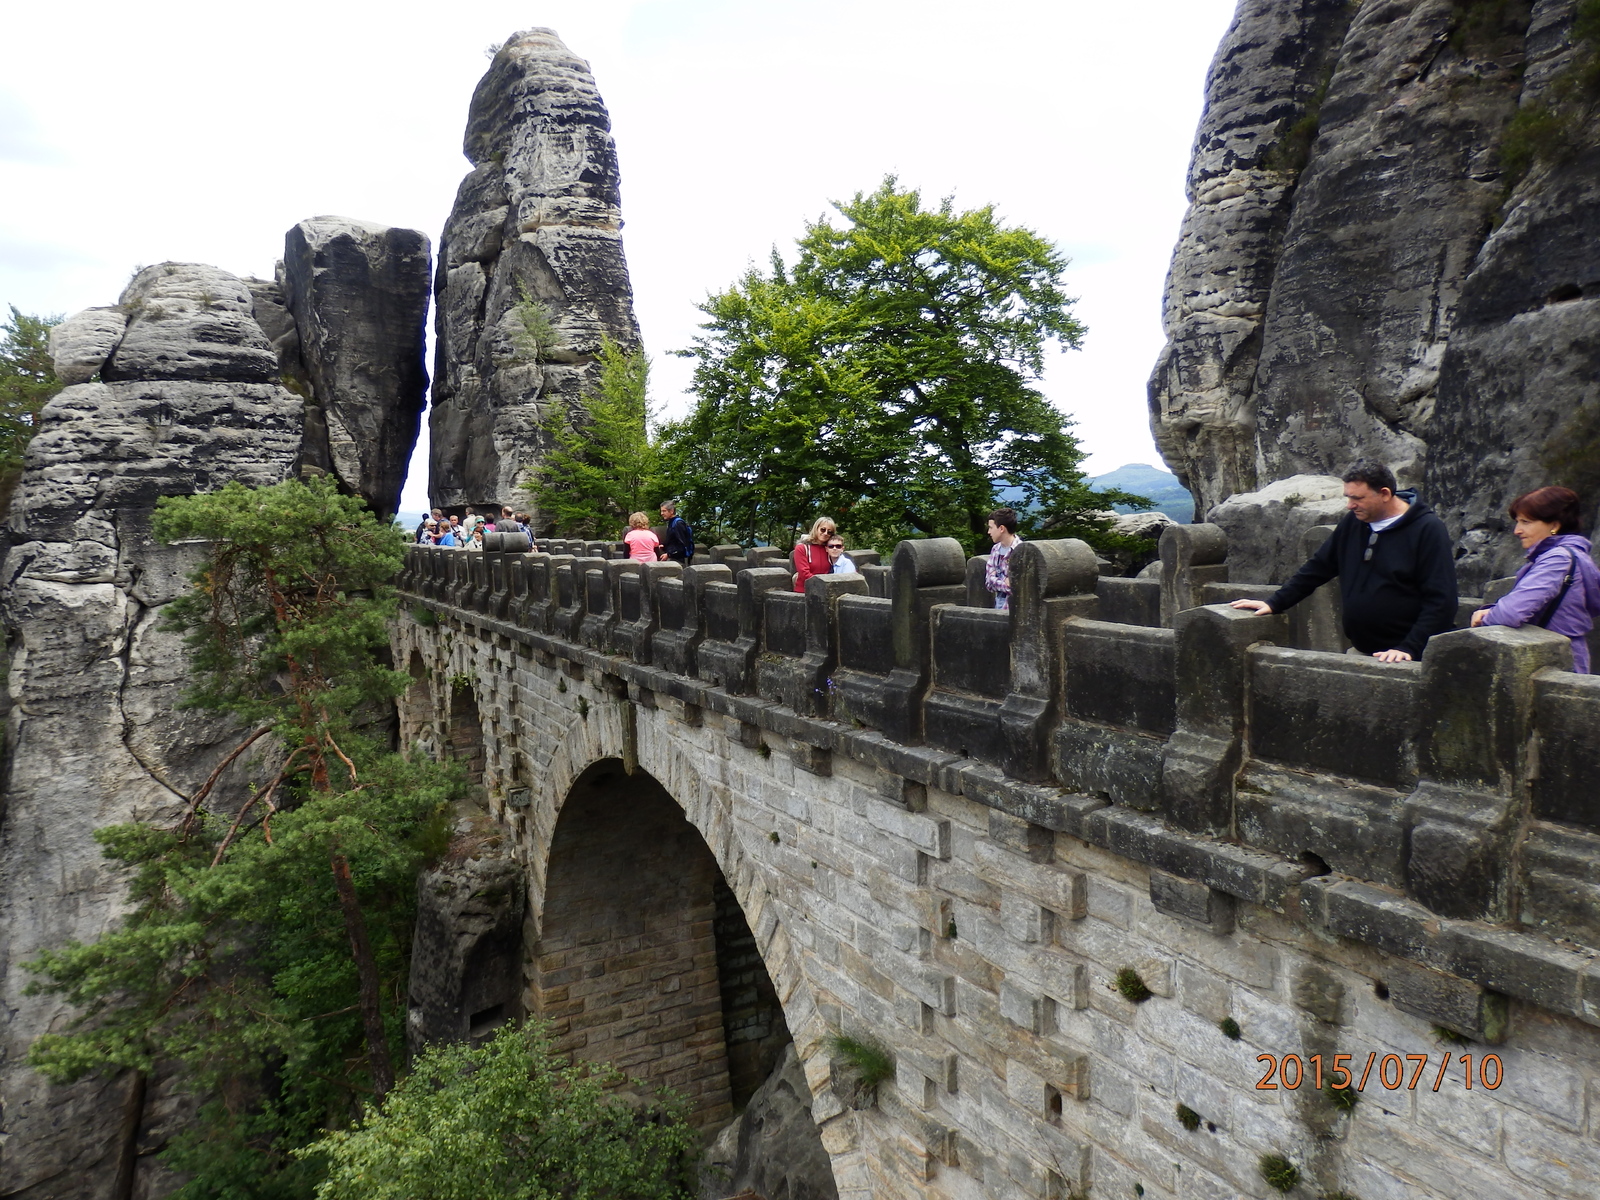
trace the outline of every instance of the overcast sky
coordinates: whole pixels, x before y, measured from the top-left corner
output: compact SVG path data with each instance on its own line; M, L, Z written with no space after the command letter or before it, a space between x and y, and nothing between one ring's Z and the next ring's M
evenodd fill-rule
M788 250L806 222L891 172L932 200L951 193L963 207L994 204L1005 219L1032 227L1072 256L1068 282L1089 331L1084 350L1052 357L1044 389L1076 423L1091 474L1157 458L1148 433L1144 386L1162 341L1159 299L1184 206L1183 179L1208 63L1232 15L1233 0L1148 0L1134 7L1091 0L992 0L982 7L934 0L669 0L435 4L284 0L265 6L93 1L12 6L6 17L6 71L0 79L0 302L44 315L114 302L135 265L179 259L270 277L286 229L305 216L331 213L422 229L436 240L467 164L459 147L471 90L488 65L485 50L518 29L548 25L591 65L612 117L622 169L625 242L645 344L655 358L655 395L669 413L683 411L689 364L666 353L687 344L699 318L694 305L778 245ZM422 507L421 459L401 507Z

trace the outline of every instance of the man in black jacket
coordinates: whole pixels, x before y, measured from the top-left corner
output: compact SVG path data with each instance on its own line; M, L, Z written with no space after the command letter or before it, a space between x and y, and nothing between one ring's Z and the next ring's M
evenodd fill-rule
M665 534L662 540L662 548L667 560L678 562L685 567L691 565L694 552L693 535L688 523L677 515L675 501L662 502L659 511L665 526Z
M1420 659L1428 638L1454 628L1457 606L1457 589L1451 541L1443 522L1410 492L1398 492L1394 475L1385 464L1362 459L1342 476L1349 511L1311 559L1267 601L1239 600L1232 607L1263 613L1283 613L1334 577L1339 577L1345 634L1358 651L1388 663Z

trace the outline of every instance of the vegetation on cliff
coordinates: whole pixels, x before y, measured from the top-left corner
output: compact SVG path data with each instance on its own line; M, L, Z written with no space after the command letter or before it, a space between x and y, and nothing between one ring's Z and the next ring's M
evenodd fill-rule
M29 1061L45 1075L64 1082L95 1071L129 1070L192 1095L200 1118L166 1148L166 1162L189 1179L176 1195L187 1198L308 1198L325 1175L324 1149L346 1165L367 1145L419 1122L442 1131L468 1111L514 1123L531 1109L496 1110L500 1092L470 1095L519 1065L577 1107L544 1097L559 1119L542 1134L569 1179L629 1180L602 1136L619 1118L550 1066L547 1052L520 1034L481 1062L455 1050L421 1060L430 1074L399 1086L417 874L449 844L451 803L465 792L465 779L454 764L412 761L389 748L378 718L411 681L386 665L387 622L396 608L389 582L401 564L403 535L325 479L160 500L153 530L166 543L204 540L209 547L187 593L169 605L164 620L184 633L194 682L185 704L235 717L247 732L201 788L165 820L110 826L96 832L107 856L125 865L130 883L126 917L94 942L63 945L31 962L36 990L62 994L81 1010L74 1028L37 1039ZM686 1137L671 1110L629 1143L642 1152L676 1146ZM232 770L255 778L243 795L218 785ZM570 1134L587 1120L593 1146L580 1155ZM362 1131L305 1147L362 1117Z
M249 731L228 761L253 764L257 784L226 802L215 788L222 766L170 821L109 826L96 834L107 854L130 870L129 913L119 924L93 943L62 946L33 962L40 989L63 994L83 1010L74 1029L37 1040L30 1061L45 1074L64 1081L100 1069L176 1075L201 1104L202 1121L169 1152L169 1163L194 1175L184 1195L303 1195L313 1175L283 1152L354 1116L363 1097L381 1098L391 1085L401 1044L415 874L449 835L443 813L462 783L450 767L406 761L362 727L377 705L393 701L410 679L381 665L392 602L385 584L401 564L401 536L331 484L291 482L255 490L234 483L213 494L161 500L153 528L162 541L207 538L212 545L187 594L170 604L166 620L185 632L194 678L189 705L236 716Z
M49 331L61 318L24 314L11 304L9 321L0 321L0 503L9 494L21 469L26 448L37 427L38 415L44 404L61 389L62 385L55 375L48 347Z
M529 490L543 518L563 534L590 537L616 537L634 510L650 515L669 494L661 474L659 450L651 429L655 413L648 397L649 361L641 350L626 350L607 336L602 338L597 382L582 407L555 400L547 414L543 428L551 449L536 469Z

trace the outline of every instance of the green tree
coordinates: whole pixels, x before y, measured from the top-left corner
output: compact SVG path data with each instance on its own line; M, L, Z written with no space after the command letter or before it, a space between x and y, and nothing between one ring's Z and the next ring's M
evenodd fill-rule
M1090 513L1134 498L1090 492L1080 476L1081 451L1064 418L1036 388L1048 347L1077 348L1085 333L1061 284L1067 259L1032 230L1004 225L990 207L958 212L950 199L925 209L916 190L900 190L891 176L876 191L835 206L844 225L823 218L808 226L791 267L775 249L768 270L751 269L737 284L700 305L707 319L693 345L695 409L663 432L667 471L701 521L718 509L725 528L782 542L819 512L831 513L854 535L891 542L907 535L955 536L971 546L983 545L986 517L1009 487L1033 522L1051 521L1060 533L1106 543L1105 522Z
M38 415L44 404L63 387L54 373L48 346L49 330L61 321L61 316L41 317L25 314L11 304L9 321L0 322L0 392L0 474L13 479L20 470L28 443L36 430Z
M207 538L211 551L164 619L185 634L195 683L186 704L233 715L250 731L169 827L133 823L96 831L106 855L129 869L128 916L98 940L50 950L31 963L39 990L62 994L82 1010L74 1028L36 1040L29 1061L60 1081L102 1069L173 1067L204 1102L202 1122L174 1148L173 1164L196 1173L184 1196L304 1195L315 1173L285 1153L357 1114L362 1096L381 1096L391 1087L401 1035L416 873L449 836L445 808L462 791L458 773L438 765L408 762L362 732L363 714L394 699L410 680L380 663L395 602L386 585L400 565L402 536L324 480L254 489L233 484L207 495L161 500L153 527L163 541ZM226 765L253 753L263 782L231 807L218 805L213 788Z
M606 336L600 346L598 382L581 407L554 403L543 427L552 447L527 487L543 518L563 534L590 536L619 536L633 511L652 512L663 497L658 448L649 431L655 410L648 397L649 360L641 350L628 351Z
M430 1047L380 1108L370 1108L359 1126L332 1134L302 1153L325 1155L331 1167L317 1200L481 1200L493 1196L524 1200L689 1200L688 1173L697 1140L678 1101L663 1097L644 1110L607 1090L622 1078L606 1067L561 1067L537 1026L506 1026L485 1046L450 1045Z

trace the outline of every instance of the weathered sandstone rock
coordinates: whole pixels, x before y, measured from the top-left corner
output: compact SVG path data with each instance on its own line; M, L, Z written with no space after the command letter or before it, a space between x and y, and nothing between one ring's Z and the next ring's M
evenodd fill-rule
M1298 475L1272 483L1257 491L1234 495L1210 511L1206 520L1222 528L1227 536L1227 561L1231 583L1283 583L1305 562L1304 532L1319 525L1337 524L1347 510L1342 481L1336 476Z
M1600 397L1600 115L1591 104L1567 132L1571 150L1558 161L1536 162L1500 210L1501 221L1483 244L1462 290L1453 332L1441 360L1438 402L1429 433L1428 497L1459 538L1458 573L1467 589L1475 592L1489 579L1513 573L1523 556L1509 532L1506 503L1518 493L1556 481L1584 490L1590 529L1600 503L1593 451L1595 432L1591 415ZM1578 51L1569 35L1572 4L1538 3L1529 27L1521 106L1557 105Z
M170 381L183 380L271 384L278 378L277 360L253 314L251 293L241 279L208 265L169 262L143 269L124 292L119 305L130 315L127 330L100 372L104 381Z
M163 606L180 594L202 548L199 544L157 545L149 527L158 498L207 492L235 480L251 486L327 472L380 511L393 511L417 429L426 379L422 355L429 281L428 240L420 233L318 217L289 232L285 287L198 264L164 263L140 271L114 308L90 309L63 322L52 334L52 356L67 387L44 408L10 511L0 579L0 611L10 636L8 770L0 815L0 1194L38 1200L99 1200L133 1167L133 1195L162 1194L168 1187L152 1158L185 1110L164 1076L92 1078L70 1087L52 1086L24 1064L27 1047L42 1032L65 1029L73 1013L54 997L25 996L25 961L70 939L93 940L122 912L125 880L103 860L92 833L108 823L171 820L241 735L233 723L177 706L191 682L180 637L160 627ZM223 808L242 791L250 766L243 760L225 775L212 799Z
M1350 18L1351 7L1343 0L1243 0L1213 63L1187 182L1191 206L1182 226L1166 288L1164 310L1168 339L1150 382L1151 425L1165 461L1197 498L1197 512L1203 512L1231 493L1253 487L1256 477L1254 378L1261 344L1262 323L1294 194L1293 154L1284 136L1316 102Z
M522 981L523 929L526 895L521 864L496 837L469 853L452 856L419 877L417 887L418 910L413 940L407 1019L407 1050L414 1055L429 1043L456 1041L484 1035L518 1014ZM473 835L470 829L458 836L456 846L471 845Z
M1501 202L1500 140L1517 103L1527 5L1503 5L1504 19L1485 29L1463 24L1466 6L1443 0L1362 6L1352 21L1322 107L1316 142L1295 190L1292 213L1273 282L1256 381L1258 472L1264 481L1302 472L1335 473L1358 453L1386 460L1405 484L1422 483L1441 363L1465 282Z
M69 385L89 381L101 368L124 334L127 324L127 315L120 307L87 309L74 315L51 329L49 336L49 348L55 373L62 383Z
M428 379L424 364L425 326L430 287L430 242L423 233L336 217L316 217L299 223L287 233L281 280L283 304L292 316L300 355L313 390L311 397L326 425L329 457L339 479L380 514L395 512L411 449L417 438Z
M759 1088L740 1117L725 1127L707 1150L701 1171L700 1200L715 1200L752 1194L794 1200L835 1200L838 1194L830 1164L813 1120L811 1095L804 1070L791 1043L765 1083Z
M546 28L518 32L503 45L473 96L463 149L474 167L462 182L441 242L435 287L437 344L431 430L430 490L435 505L488 505L523 500L518 491L545 447L540 424L551 402L578 403L596 375L595 357L603 335L633 347L639 338L622 246L618 167L608 117L587 65ZM544 344L528 328L548 321L551 332Z
M200 546L159 546L148 529L156 498L211 490L230 480L265 485L290 476L301 453L302 402L275 382L276 358L250 310L250 294L241 280L213 268L167 263L143 271L123 296L128 332L108 355L101 382L70 385L45 407L9 516L10 543L0 569L0 612L13 640L9 676L9 772L0 811L0 1083L6 1141L0 1164L0 1195L92 1200L108 1195L125 1146L136 1156L160 1147L156 1130L173 1112L160 1078L142 1090L131 1074L54 1087L22 1062L29 1045L40 1033L64 1028L72 1013L58 998L22 994L31 977L21 965L46 947L99 935L122 911L124 880L102 857L93 830L119 821L170 820L238 739L232 723L176 706L189 681L180 639L160 626L162 607L180 593ZM224 797L243 786L243 766L223 780ZM154 1167L140 1160L138 1186L149 1184ZM94 356L72 350L79 371Z
M1461 585L1469 591L1512 567L1520 551L1506 535L1505 502L1518 491L1568 477L1586 484L1590 476L1560 461L1574 439L1568 418L1593 403L1600 366L1600 126L1571 90L1580 65L1599 52L1574 34L1575 0L1522 0L1494 5L1408 0L1354 6L1315 0L1245 0L1214 65L1191 172L1191 206L1169 278L1166 308L1169 339L1151 383L1151 413L1161 451L1208 511L1231 494L1289 475L1334 473L1360 454L1382 458L1436 507L1458 538ZM1505 150L1529 145L1511 121L1519 109L1531 117L1554 110L1563 129L1518 181L1507 176Z

